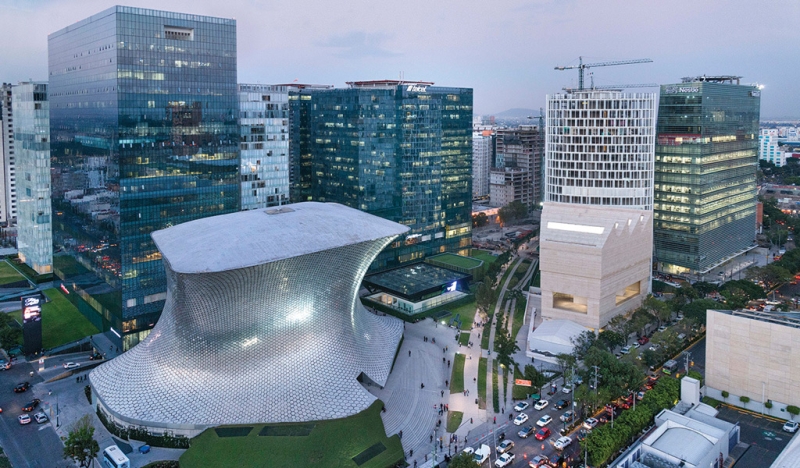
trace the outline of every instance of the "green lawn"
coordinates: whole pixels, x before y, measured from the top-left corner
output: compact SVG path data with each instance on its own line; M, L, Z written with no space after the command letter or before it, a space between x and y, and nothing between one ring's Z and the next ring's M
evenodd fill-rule
M398 436L386 437L380 413L383 402L377 401L365 411L344 419L317 421L309 436L258 436L265 424L253 424L249 435L242 437L218 437L214 429L208 429L192 440L191 446L180 458L180 468L231 467L241 468L269 466L282 467L359 467L352 459L375 444L383 444L385 450L362 464L359 468L387 468L402 460L405 455ZM268 426L297 426L288 422L287 424L271 424ZM403 411L400 407L393 411Z
M470 336L470 332L461 332L459 336L458 342L463 346L468 346Z
M486 378L487 374L488 358L482 356L479 360L479 364L477 380L478 390L479 405L479 409L486 409L486 395L487 385Z
M450 382L450 392L451 394L464 392L464 369L466 357L464 354L457 353L455 354Z
M446 429L448 433L454 433L460 426L463 419L463 412L457 411L450 411L447 415L447 424Z
M0 263L0 285L4 285L25 280L25 277L23 276L9 264L5 260Z
M450 253L446 253L440 254L434 257L430 257L430 260L452 265L457 267L469 269L474 268L480 266L480 261L474 258L466 257Z
M47 349L78 340L84 337L98 333L98 329L88 321L68 299L57 289L47 289L42 292L51 300L42 306L42 333L43 347ZM21 310L10 313L18 322L22 323Z
M517 300L515 306L514 313L512 321L512 337L515 339L524 322L524 318L526 305L526 301L527 302L523 294L523 297Z
M470 331L473 323L477 308L474 296L471 296L471 300L455 307L449 308L454 318L457 313L461 321L461 330Z
M493 408L495 413L500 412L499 398L498 385L498 364L496 360L493 360L492 382L493 404Z
M479 249L471 249L470 253L470 257L483 261L486 268L497 259L497 256L493 255L488 251Z

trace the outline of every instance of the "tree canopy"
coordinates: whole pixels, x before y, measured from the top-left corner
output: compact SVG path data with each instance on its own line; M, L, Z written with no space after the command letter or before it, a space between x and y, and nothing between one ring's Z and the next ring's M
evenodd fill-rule
M526 217L528 213L528 207L521 202L516 200L498 210L498 215L502 223L506 224L515 220Z
M88 468L90 464L99 451L99 446L97 442L94 438L95 429L92 424L91 415L87 414L74 423L65 442L64 451L64 458L71 459L78 463L81 468Z

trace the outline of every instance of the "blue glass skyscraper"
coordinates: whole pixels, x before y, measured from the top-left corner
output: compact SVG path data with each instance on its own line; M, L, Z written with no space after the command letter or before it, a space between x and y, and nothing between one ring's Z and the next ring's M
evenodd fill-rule
M116 6L51 34L48 39L51 111L54 272L80 310L126 350L144 338L160 315L166 295L166 280L160 254L151 240L150 232L186 221L239 210L240 204L235 20Z

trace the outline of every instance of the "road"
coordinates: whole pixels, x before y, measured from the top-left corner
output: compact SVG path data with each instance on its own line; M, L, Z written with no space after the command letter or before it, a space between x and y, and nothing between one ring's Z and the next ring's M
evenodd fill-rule
M42 386L42 379L36 374L31 378L30 373L33 369L30 364L21 361L9 370L0 372L0 406L4 410L0 416L0 443L12 464L16 468L48 468L72 465L63 459L63 446L51 423L38 424L34 421L27 425L22 425L18 423L17 417L23 413L22 406L33 399L35 393L43 400L41 406L31 414L43 410L49 413L49 409L52 403L35 391ZM20 383L26 381L30 382L34 387L23 393L13 393L13 387Z

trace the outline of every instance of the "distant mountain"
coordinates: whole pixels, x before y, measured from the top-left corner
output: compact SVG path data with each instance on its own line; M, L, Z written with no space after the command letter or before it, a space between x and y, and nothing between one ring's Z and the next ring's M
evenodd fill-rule
M525 118L529 116L539 116L539 111L537 108L536 110L523 108L512 108L499 113L493 114L497 118Z

